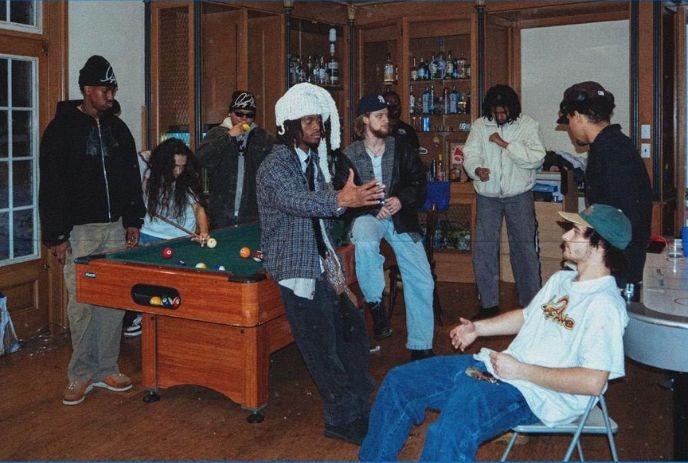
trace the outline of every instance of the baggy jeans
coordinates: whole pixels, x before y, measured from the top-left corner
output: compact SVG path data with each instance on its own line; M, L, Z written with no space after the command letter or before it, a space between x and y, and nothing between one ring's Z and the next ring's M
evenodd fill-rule
M537 225L535 215L533 193L529 191L512 197L504 198L493 198L477 194L476 234L473 246L472 259L476 281L483 309L499 305L499 274L500 264L499 257L500 235L502 220L505 217L509 243L510 261L518 293L520 307L526 307L541 288L540 263L536 248L536 239Z
M69 298L67 312L70 328L73 351L68 368L69 381L100 381L109 375L119 373L117 362L119 354L124 311L106 308L78 302L76 298L76 279L74 258L122 247L125 242L125 231L120 220L116 222L76 225L71 232L69 241L73 253L66 258L63 274Z
M359 459L366 461L394 461L405 443L413 425L419 425L424 421L427 409L439 410L439 416L428 428L420 461L448 461L463 462L474 461L479 444L499 435L518 425L535 423L539 420L532 412L518 389L506 383L501 382L494 384L467 376L464 370L469 366L475 366L484 371L484 367L470 355L452 355L435 357L410 363L391 369L382 383L371 412L368 431L359 453Z
M369 402L374 385L374 381L369 371L369 344L362 312L351 303L346 296L339 297L323 279L317 279L314 298L311 300L297 296L290 289L280 286L280 290L293 336L308 369L324 401L324 420L327 425L344 426L359 418L367 419L370 407Z
M383 264L385 259L380 253L380 241L384 238L393 249L401 274L404 287L403 291L406 311L407 333L406 348L416 350L432 349L434 328L433 297L434 283L428 259L421 240L415 242L409 233L396 233L392 219L380 220L371 215L364 215L355 219L352 229L352 241L355 245L356 272L358 281L366 302L375 303L381 300L385 286Z

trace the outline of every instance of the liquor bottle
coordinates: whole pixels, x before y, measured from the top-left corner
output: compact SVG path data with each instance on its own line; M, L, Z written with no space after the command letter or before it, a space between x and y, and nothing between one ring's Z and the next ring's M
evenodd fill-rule
M457 69L457 74L459 79L463 79L466 78L466 72L465 68L466 62L465 58L461 57L459 57L458 56L456 65Z
M444 53L440 51L440 52L437 58L436 63L437 68L436 77L439 79L444 79L446 74L446 62L444 58Z
M319 62L319 58L317 55L314 57L314 61L312 71L312 80L311 78L312 83L316 84L320 84L320 75Z
M426 64L425 65L425 60L421 55L420 60L420 66L418 66L418 80L426 80L428 77L428 68Z
M430 105L430 97L431 99L430 91L430 87L426 86L422 94L422 114L429 114L431 106Z
M459 94L457 90L455 85L454 85L449 95L449 113L452 114L457 114L458 112L458 108Z
M335 86L339 86L339 62L335 55L335 43L331 41L330 46L330 55L327 66L328 70L329 81L329 85Z
M445 178L442 159L437 163L436 176L436 180L440 181L444 181L446 179Z
M459 65L458 67L459 62L458 58L454 60L452 78L454 79L458 79L459 77Z
M461 114L466 114L467 112L467 95L468 94L464 93L460 95L460 96L458 104L458 113Z
M394 73L394 65L392 62L390 53L388 53L386 59L384 66L383 77L383 82L386 84L391 84L395 82Z
M435 100L434 85L430 85L429 104L429 113L434 114L435 106Z
M313 63L312 56L310 55L309 54L308 58L305 71L306 71L306 79L307 83L312 81Z
M465 94L466 100L465 113L468 114L470 114L471 110L471 96L470 92L468 92Z
M416 99L413 88L413 86L410 86L409 97L409 112L410 114L414 114L415 109Z
M470 63L467 62L465 65L465 74L466 78L470 78L471 76L471 67Z
M433 56L428 64L428 68L429 74L428 79L432 80L436 78L437 72L437 65L435 57L435 55L431 55Z
M413 57L413 64L411 70L411 80L414 81L418 80L418 69L416 65L416 59L417 58Z
M446 85L443 89L443 105L444 111L443 109L444 114L449 114L450 112L450 100L449 91Z
M321 55L320 60L320 66L319 71L320 69L319 81L321 85L323 85L327 84L328 79L327 66L325 63L325 57Z
M453 58L451 50L448 53L446 60L446 67L445 78L448 79L453 79L454 65L454 58Z

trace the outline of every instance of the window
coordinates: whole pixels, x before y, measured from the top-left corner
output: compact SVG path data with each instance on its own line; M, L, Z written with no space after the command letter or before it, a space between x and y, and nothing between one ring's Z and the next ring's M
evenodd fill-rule
M0 0L0 28L30 32L41 33L41 10L40 5L37 0Z
M37 179L38 143L37 60L33 58L0 55L0 266L39 258L38 234Z

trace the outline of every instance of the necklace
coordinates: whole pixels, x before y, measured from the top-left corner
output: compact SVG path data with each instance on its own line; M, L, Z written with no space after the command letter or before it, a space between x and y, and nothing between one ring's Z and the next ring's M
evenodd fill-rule
M380 145L380 146L375 149L369 146L364 143L364 146L368 154L375 157L381 156L384 152L385 148L385 144Z

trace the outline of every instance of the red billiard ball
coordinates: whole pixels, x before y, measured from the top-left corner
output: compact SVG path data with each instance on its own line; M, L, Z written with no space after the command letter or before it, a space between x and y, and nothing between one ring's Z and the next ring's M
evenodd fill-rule
M174 254L174 250L172 248L168 247L164 247L161 252L161 254L164 259L168 259L172 258Z
M242 247L239 252L240 256L245 259L249 258L251 255L251 250L250 248L245 246L246 247Z

